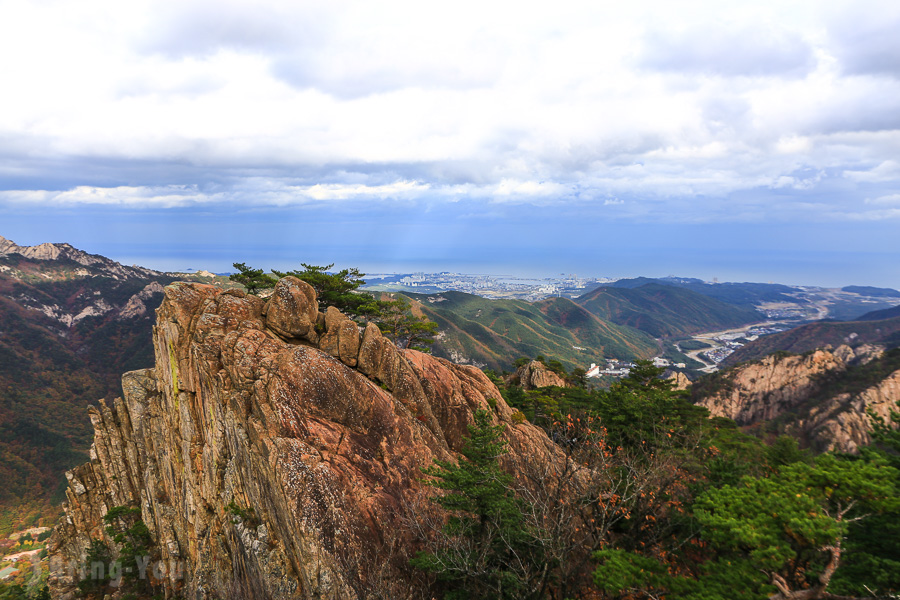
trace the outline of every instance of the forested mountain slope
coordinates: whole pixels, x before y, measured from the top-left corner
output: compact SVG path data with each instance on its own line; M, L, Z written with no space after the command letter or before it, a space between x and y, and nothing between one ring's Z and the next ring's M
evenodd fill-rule
M465 293L452 291L428 295L411 294L428 318L438 323L440 332L434 350L436 355L500 370L511 370L515 358L542 355L559 360L568 368L577 367L586 368L591 362L598 363L605 357L628 359L652 357L657 351L657 343L646 333L599 319L569 300L564 298L550 299L534 304L517 300L491 300Z
M633 288L621 287L600 287L576 299L576 303L601 319L642 330L657 338L669 338L741 326L762 320L762 315L753 309L729 304L687 289L651 282Z
M152 365L153 357L150 335L154 311L161 301L163 286L175 280L175 276L137 267L127 267L101 256L88 254L65 244L45 244L24 248L0 236L0 481L0 533L17 521L34 518L49 506L50 497L60 498L64 485L63 471L85 459L90 442L90 424L84 407L103 398L121 394L120 372Z

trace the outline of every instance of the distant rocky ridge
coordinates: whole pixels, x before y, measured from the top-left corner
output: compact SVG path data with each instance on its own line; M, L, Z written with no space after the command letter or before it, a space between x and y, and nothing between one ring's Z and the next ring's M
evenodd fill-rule
M405 505L423 488L419 470L437 458L451 459L460 448L476 409L490 410L511 446L504 465L513 473L526 463L562 460L558 450L540 429L516 420L494 384L478 369L394 346L373 324L363 330L336 310L318 313L313 288L291 276L281 280L268 300L198 284L176 283L167 287L154 330L155 368L128 373L123 378L124 397L90 410L95 435L90 462L71 471L64 516L53 537L51 585L55 598L73 598L75 579L65 566L84 559L91 539L109 540L102 518L112 506L137 506L153 537L155 558L184 568L164 578L167 597L180 593L195 598L346 598L366 573L360 565L371 564L380 545L393 535L404 535L399 522Z
M860 447L871 442L871 411L890 424L892 410L896 411L900 395L900 350L886 352L882 346L864 345L853 348L844 344L836 349L820 349L801 355L779 353L729 369L695 383L692 390L694 402L709 409L712 415L733 419L740 425L755 428L764 433L786 433L796 436L806 445L819 451L830 450L857 452Z
M91 272L85 271L76 274L85 276L102 274L116 278L147 278L163 276L161 272L137 266L128 267L102 256L87 253L74 247L67 243L44 243L34 246L20 246L0 235L0 256L4 255L17 254L26 258L40 261L59 260L68 260L84 266L93 268Z

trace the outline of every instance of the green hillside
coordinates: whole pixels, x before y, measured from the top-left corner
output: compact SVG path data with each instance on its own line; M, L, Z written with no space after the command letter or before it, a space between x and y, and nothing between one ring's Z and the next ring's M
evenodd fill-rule
M637 288L651 283L686 289L726 303L747 307L752 307L765 302L798 302L796 298L791 295L797 289L781 284L742 282L732 282L709 284L696 279L671 277L656 279L640 277L636 278L618 280L608 286L618 288Z
M682 337L697 333L736 327L762 320L761 315L754 310L729 304L687 289L658 283L646 283L636 288L618 287L604 287L598 288L576 299L575 302L602 320L638 329L658 338Z
M492 300L460 292L450 291L431 295L409 294L428 317L439 324L440 334L434 349L436 355L458 360L463 359L498 370L510 370L515 359L522 356L532 357L540 355L559 360L569 369L576 367L584 368L607 357L628 359L653 357L657 350L657 344L649 335L633 329L602 321L566 298L549 299L535 304L516 300Z

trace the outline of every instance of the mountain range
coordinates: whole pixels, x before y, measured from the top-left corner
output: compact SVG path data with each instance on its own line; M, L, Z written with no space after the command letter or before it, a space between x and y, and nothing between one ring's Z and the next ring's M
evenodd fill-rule
M0 236L0 478L7 484L0 488L0 533L51 513L64 488L63 472L86 458L90 442L90 424L84 408L102 399L121 395L120 373L153 365L151 334L155 311L162 301L164 287L178 280L191 279L224 287L228 278L162 272L135 266L125 266L103 256L89 254L64 243L21 246ZM797 288L775 284L710 284L687 278L636 278L596 288L575 299L553 297L532 303L519 300L493 300L452 290L434 294L409 294L415 311L438 323L439 332L433 349L435 356L499 371L510 370L518 357L557 359L569 370L612 358L631 360L664 354L673 341L700 332L732 328L759 321L758 302L797 301ZM760 357L775 350L800 352L827 344L874 342L892 344L900 330L900 308L895 307L846 323L819 322L757 340L734 353L735 360ZM849 293L870 292L862 288Z
M599 318L638 329L658 338L669 338L686 337L696 333L727 329L760 321L765 317L752 308L726 303L711 296L694 291L689 288L663 284L651 281L636 287L616 286L600 287L576 299L577 303Z

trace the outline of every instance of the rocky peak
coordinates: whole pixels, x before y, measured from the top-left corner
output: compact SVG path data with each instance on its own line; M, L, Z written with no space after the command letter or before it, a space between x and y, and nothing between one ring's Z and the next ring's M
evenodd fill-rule
M112 506L137 506L154 540L154 561L181 566L162 577L167 596L283 598L349 597L351 582L389 536L405 536L401 520L405 507L424 490L420 471L435 459L454 460L478 408L491 411L495 422L502 425L511 450L503 459L510 472L526 463L560 461L561 454L543 432L527 423L516 423L496 387L481 371L415 351L398 349L372 324L362 330L339 311L317 312L315 291L301 280L282 278L268 300L198 284L176 283L167 287L154 330L155 368L124 375L123 396L90 412L95 434L91 462L70 471L64 517L55 530L51 584L55 597L71 598L77 577L65 567L84 558L91 539L110 541L101 518Z
M563 378L556 373L547 368L543 362L537 360L533 360L528 363L518 368L509 378L510 383L521 386L525 390L529 390L552 386L565 387L568 385Z
M136 266L127 267L105 257L88 253L74 247L67 243L44 243L33 246L20 246L0 235L0 255L17 254L29 259L39 261L46 261L67 259L77 263L100 271L107 275L119 278L161 276L161 272Z

